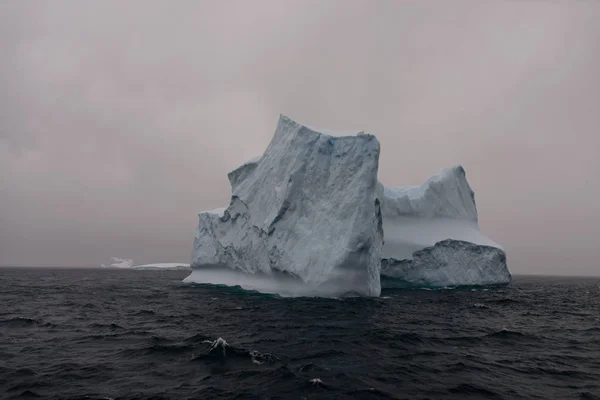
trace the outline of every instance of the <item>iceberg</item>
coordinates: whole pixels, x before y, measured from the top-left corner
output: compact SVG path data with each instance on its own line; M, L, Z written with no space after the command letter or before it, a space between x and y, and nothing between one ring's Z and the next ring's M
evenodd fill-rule
M383 232L379 201L376 196L378 163L381 146L375 136L362 133L352 136L333 137L316 131L281 115L274 136L262 157L247 162L227 175L233 191L228 208L200 213L191 262L193 270L186 282L239 285L245 288L291 295L339 296L349 293L367 296L380 296L380 281L381 249L383 245Z
M153 263L155 264L150 264L136 265L132 267L132 269L139 270L190 270L190 264L182 263Z
M413 253L411 259L396 260L392 258L381 260L382 287L417 287L442 288L464 286L481 286L500 285L509 283L511 279L506 263L506 256L504 251L496 247L481 245L459 240L447 239Z
M123 259L116 257L111 257L111 263L107 265L108 264L101 264L101 267L106 268L132 268L133 266L133 260L131 259Z
M229 206L200 213L194 240L191 263L192 272L183 282L221 284L288 296L322 296L335 297L345 295L379 296L382 286L420 286L435 287L504 284L510 281L504 249L480 232L474 194L467 181L464 169L460 165L444 169L420 186L387 188L377 180L380 145L375 136L361 132L345 136L333 136L301 124L281 114L274 136L263 155L248 161L228 174L232 194Z
M481 233L478 224L478 217L474 193L467 181L464 168L459 165L444 169L430 178L421 186L387 188L379 183L378 194L381 204L385 242L382 253L381 272L385 287L409 286L428 287L441 287L508 284L511 278L506 263L506 256L502 247Z
M151 264L135 265L132 259L123 259L115 257L111 257L111 263L107 265L108 264L101 264L101 267L106 268L119 268L123 269L146 270L156 270L160 269L171 270L183 270L190 269L190 264L182 263L155 263Z

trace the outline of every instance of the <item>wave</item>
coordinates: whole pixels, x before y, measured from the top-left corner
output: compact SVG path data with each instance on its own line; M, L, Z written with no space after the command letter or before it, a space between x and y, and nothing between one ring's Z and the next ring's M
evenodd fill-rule
M171 343L172 341L171 339L161 336L157 335L153 335L150 337L150 341L153 343L160 343L162 344L167 343Z
M347 356L347 353L340 350L332 349L328 349L319 351L312 353L306 354L292 359L295 361L298 361L314 359L325 359L330 357L343 356Z
M307 384L311 386L315 386L321 389L328 389L328 386L323 383L323 381L319 378L314 378L307 381Z
M43 397L39 394L33 391L29 390L26 390L24 391L15 397L16 398L40 398Z
M38 395L33 390L37 389L41 389L52 386L49 382L44 381L37 379L39 380L34 380L27 382L22 382L8 388L8 392L21 392L21 396L27 392L34 393L34 395Z
M308 362L310 363L300 365L297 369L298 372L306 372L310 371L315 372L319 372L330 371L328 370L330 369L321 367L311 362Z
M119 354L128 358L130 357L134 358L142 356L155 355L159 354L166 355L173 354L173 355L182 353L193 350L193 346L189 345L180 345L174 344L170 345L166 344L156 343L145 347L122 350Z
M493 338L502 338L523 339L525 338L530 339L539 339L538 337L527 334L524 333L503 328L499 331L493 332L485 335L484 337Z
M129 315L137 316L150 315L154 315L155 313L156 312L152 309L143 309L132 313Z
M600 400L600 397L596 396L593 394L589 392L581 392L579 396L580 399L593 400Z
M420 335L416 333L403 333L398 336L399 341L406 343L424 343L426 342L425 338Z
M347 394L353 398L358 398L387 399L399 399L396 395L391 394L379 389L371 387L366 389L356 389L348 391Z
M4 326L10 328L24 328L38 326L50 328L48 327L56 327L56 324L48 322L43 322L42 320L24 317L15 317L0 321L0 326Z
M38 325L39 321L35 319L23 317L15 317L9 319L0 321L0 325L9 325L12 327L23 326L27 326Z
M113 322L113 323L108 324L102 323L93 323L89 325L87 325L91 328L107 328L111 330L125 330L127 329L123 327Z
M491 303L498 304L517 304L521 303L520 301L510 298L504 298L500 299L491 301Z
M582 332L600 332L600 327L598 326L594 327L591 327L579 330Z
M261 365L266 363L271 364L279 360L276 356L270 353L262 353L255 350L249 350L242 348L234 347L228 344L224 339L220 337L212 342L207 340L203 342L210 343L210 346L192 359L192 361L202 361L207 364L216 364L221 365L244 362L250 362L255 365Z
M472 396L476 396L479 398L483 398L498 399L503 397L501 395L491 390L474 385L470 384L460 384L457 386L449 389L450 392L456 394Z
M202 343L206 342L209 338L206 336L199 334L195 334L195 335L188 337L184 339L184 342L198 342ZM209 342L212 343L212 341Z

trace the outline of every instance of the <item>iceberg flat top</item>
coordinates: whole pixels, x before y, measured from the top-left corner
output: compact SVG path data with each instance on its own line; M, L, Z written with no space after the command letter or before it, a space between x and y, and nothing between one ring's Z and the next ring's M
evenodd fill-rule
M212 210L204 211L203 211L200 213L205 213L217 215L217 216L221 217L223 216L226 209L225 207L220 207L222 208L217 208Z
M359 134L364 134L364 131L353 130L351 131L334 130L330 129L317 128L304 124L303 125L303 126L313 131L314 132L335 137L354 136L361 135Z

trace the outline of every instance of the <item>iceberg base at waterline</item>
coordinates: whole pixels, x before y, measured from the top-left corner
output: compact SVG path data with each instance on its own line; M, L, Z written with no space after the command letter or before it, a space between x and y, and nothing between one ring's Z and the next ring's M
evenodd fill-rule
M221 285L231 287L238 287L244 290L276 295L283 297L344 297L361 296L362 294L348 289L348 282L341 277L325 282L311 285L287 273L275 271L267 273L261 272L249 273L223 266L204 266L200 268L192 268L191 274L182 281L185 283L192 284Z

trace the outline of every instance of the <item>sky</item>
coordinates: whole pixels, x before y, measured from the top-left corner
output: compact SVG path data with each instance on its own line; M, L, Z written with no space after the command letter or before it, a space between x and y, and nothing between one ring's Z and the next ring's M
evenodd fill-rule
M113 256L132 258L137 262L189 262L198 212L228 205L231 191L226 174L247 159L262 154L272 136L280 112L306 125L337 130L363 130L377 136L381 144L379 179L386 185L418 184L443 167L462 163L476 195L481 231L505 247L512 273L600 275L597 251L600 244L600 2L594 0L494 0L414 1L376 0L136 1L0 1L0 265L99 265Z

